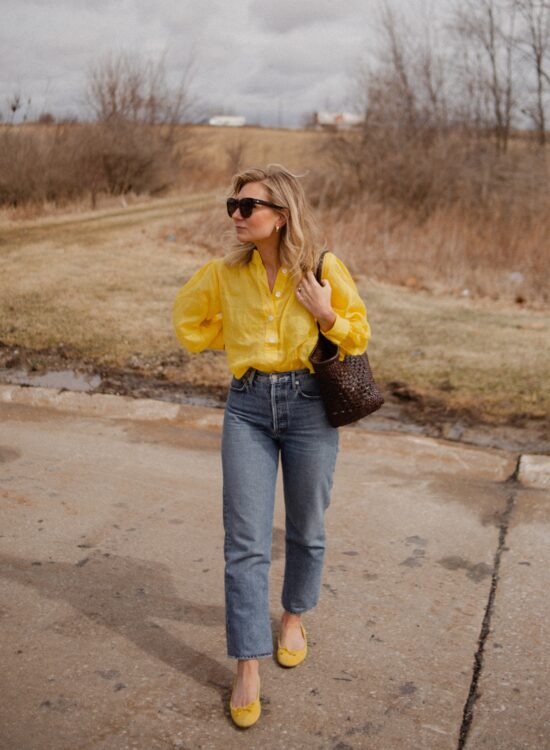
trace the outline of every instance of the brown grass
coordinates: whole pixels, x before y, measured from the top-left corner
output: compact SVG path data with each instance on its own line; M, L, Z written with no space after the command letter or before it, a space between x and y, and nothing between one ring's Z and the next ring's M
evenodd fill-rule
M180 349L170 326L171 305L177 289L208 257L225 254L230 226L223 204L232 171L241 166L279 161L297 173L308 172L304 180L326 234L329 246L347 262L367 303L374 338L368 348L377 374L383 382L402 381L421 394L437 396L450 406L472 408L487 419L504 420L522 413L542 419L550 409L550 369L548 293L549 215L525 204L525 192L508 213L501 202L487 210L465 213L463 204L437 205L422 216L397 204L364 194L349 198L351 182L344 182L320 145L329 146L331 134L257 129L217 129L198 126L181 132L182 189L166 198L151 200L129 193L124 199L104 196L98 203L102 210L81 212L88 202L75 201L67 213L49 203L0 212L0 338L7 343L37 348L62 344L98 363L125 365L136 354L161 358ZM174 381L219 385L228 380L224 354L206 353L187 357L182 368L168 367L165 374ZM343 195L333 193L340 183Z
M112 123L5 127L0 128L0 205L14 207L51 202L61 206L87 195L94 208L98 194L125 195L131 192L136 193L159 194L175 184L179 174L179 166L174 151L174 141L158 127L136 122L117 121Z
M319 152L319 148L326 140L329 134L321 132L249 127L239 128L221 128L205 126L193 126L181 134L179 148L182 155L182 186L218 189L221 185L225 188L229 185L231 176L237 169L253 165L265 165L272 162L281 163L293 171L299 173L313 172L322 164L329 165Z
M249 127L240 129L194 126L178 129L175 142L182 165L177 179L184 194L218 189L221 204L232 174L240 167L279 161L303 176L306 191L317 208L331 249L345 257L356 272L378 280L428 290L444 290L451 294L503 299L538 308L548 305L550 290L550 203L547 189L548 168L542 152L525 139L515 138L507 155L495 157L485 144L464 144L455 137L448 142L438 136L433 143L415 139L403 144L379 137L364 145L358 133L343 135L311 131L290 131ZM206 214L182 231L206 250L218 243L225 220L222 213ZM42 204L28 203L16 209L4 209L0 215L12 219L38 217L64 210L47 199ZM96 204L102 208L143 204L144 197L131 192L121 198L99 192ZM54 127L29 127L27 131L43 141L60 132ZM81 210L89 207L90 195L75 196L70 206ZM70 126L62 126L68 143L74 143Z
M0 248L0 340L33 348L63 345L100 364L127 365L134 355L162 358L181 350L171 328L171 307L178 288L210 255L223 253L222 233L229 223L223 208L223 191L196 199L171 198L78 219L74 216L0 225L0 231L7 240ZM488 420L505 420L521 414L542 418L550 412L550 351L547 346L550 329L550 312L531 310L501 301L452 297L443 291L430 293L373 280L371 272L363 275L355 268L359 288L366 302L373 335L369 350L374 370L381 382L402 381L421 394L435 395L451 407L471 408ZM228 373L223 354L206 353L187 357L182 367L166 367L166 376L175 382L216 385L227 384Z
M304 182L309 197L316 206L331 249L347 258L357 272L381 281L455 294L503 299L537 308L546 307L550 298L550 199L546 187L550 176L543 152L519 136L512 143L509 155L497 158L484 144L437 143L437 149L416 142L400 148L399 143L389 144L387 157L355 151L346 161L343 142L358 144L358 134L338 135L307 131L275 131L196 128L187 143L194 143L188 163L189 184L227 185L234 163L231 156L239 155L241 166L279 161L295 172L305 173ZM207 249L212 233L211 222L203 220L185 230ZM371 160L372 176L362 165L362 189L352 168L354 159L361 159L363 155ZM212 217L215 230L220 231L224 219ZM380 144L374 143L376 154Z
M550 223L543 217L532 224L513 217L478 217L467 222L459 209L439 210L420 223L412 216L399 216L392 210L366 200L363 206L357 205L342 213L335 209L326 211L325 220L329 245L345 256L355 272L367 274L370 278L410 287L458 295L502 299L539 309L545 309L550 298L548 238L550 234Z

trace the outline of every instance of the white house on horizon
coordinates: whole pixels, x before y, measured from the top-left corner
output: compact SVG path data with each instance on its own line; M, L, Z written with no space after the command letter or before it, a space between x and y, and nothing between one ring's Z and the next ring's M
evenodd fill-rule
M360 125L364 122L364 115L345 112L317 111L315 114L315 127L321 128L324 127L328 127L340 129L345 129Z
M209 125L217 126L221 126L240 127L245 125L246 120L244 116L224 115L217 115L209 118Z

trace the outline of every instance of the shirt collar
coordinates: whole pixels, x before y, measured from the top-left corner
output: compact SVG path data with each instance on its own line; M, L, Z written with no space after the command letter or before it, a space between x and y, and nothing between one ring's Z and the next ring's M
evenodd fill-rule
M255 246L251 257L251 262L255 267L261 269L263 272L265 269L261 256L257 248ZM282 271L285 276L287 272L286 269ZM285 267L281 265L281 269L284 269Z
M256 247L254 247L253 252L251 259L251 262L255 264L256 266L260 265L264 265L261 259L261 255Z
M263 262L260 254L257 248L255 246L251 257L251 262L255 263L255 264L263 267Z

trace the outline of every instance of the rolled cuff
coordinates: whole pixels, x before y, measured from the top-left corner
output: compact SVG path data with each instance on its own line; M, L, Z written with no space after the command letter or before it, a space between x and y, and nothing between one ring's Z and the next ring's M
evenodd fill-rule
M335 313L336 317L335 321L332 327L325 331L321 331L324 336L335 344L340 345L346 339L349 334L351 326L351 322L347 319Z

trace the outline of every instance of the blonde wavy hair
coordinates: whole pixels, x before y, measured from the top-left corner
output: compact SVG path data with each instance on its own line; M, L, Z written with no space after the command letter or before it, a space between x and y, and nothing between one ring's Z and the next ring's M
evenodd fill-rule
M254 167L235 174L232 179L229 197L236 197L244 185L254 182L262 183L266 189L269 201L286 208L278 212L286 219L286 223L280 228L279 253L281 264L287 268L291 277L297 280L310 270L315 273L320 255L326 248L326 242L322 239L321 232L297 175L292 173L280 164L270 163L265 169ZM255 246L253 242L235 242L223 260L229 265L245 265L251 260Z

